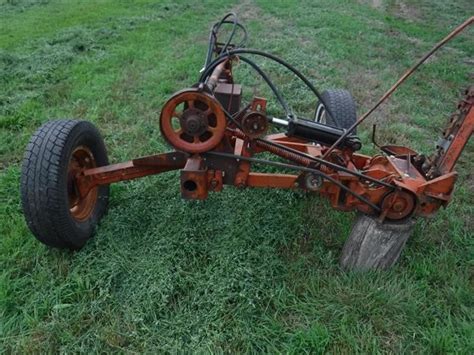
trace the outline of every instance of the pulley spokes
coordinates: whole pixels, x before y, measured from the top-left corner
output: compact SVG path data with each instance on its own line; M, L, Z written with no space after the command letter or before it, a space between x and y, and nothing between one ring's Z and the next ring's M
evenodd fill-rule
M161 131L166 140L174 147L179 150L191 153L199 153L207 151L215 147L222 140L226 126L226 120L224 112L218 102L211 96L196 89L190 89L175 94L163 107L160 118L160 125Z

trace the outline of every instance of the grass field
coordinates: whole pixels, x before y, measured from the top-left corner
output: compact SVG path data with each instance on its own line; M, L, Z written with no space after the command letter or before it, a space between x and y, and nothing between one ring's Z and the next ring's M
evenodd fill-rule
M398 265L390 272L348 273L339 269L338 257L355 215L336 212L317 198L291 191L226 189L202 202L180 200L178 172L112 185L110 210L94 237L83 250L74 253L46 248L35 240L27 228L20 209L19 184L21 157L30 135L47 119L70 117L92 120L102 131L113 163L170 149L159 135L158 119L161 106L172 92L194 84L204 61L208 31L212 23L231 9L238 12L250 31L250 45L281 56L302 70L320 89L342 87L352 90L362 114L416 58L474 12L472 0L412 0L224 1L191 2L166 0L150 1L0 0L0 353L80 352L233 351L364 353L420 352L474 354L473 298L474 150L471 142L458 163L459 180L452 204L431 220L420 220ZM467 85L473 81L473 28L441 51L359 130L367 153L373 152L370 142L371 123L378 122L378 141L403 144L430 154L444 124ZM286 72L276 71L273 64L259 60L301 115L312 111L316 100ZM246 94L272 97L264 85L242 64L236 71L238 80L245 84ZM275 103L269 109L278 115Z

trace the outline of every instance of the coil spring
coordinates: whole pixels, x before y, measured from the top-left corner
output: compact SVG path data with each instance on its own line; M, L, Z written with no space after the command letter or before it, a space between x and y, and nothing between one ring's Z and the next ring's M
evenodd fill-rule
M256 140L255 142L257 146L263 149L281 157L307 167L311 165L313 161L309 159L295 153L287 151L283 149L261 140ZM244 140L248 138L242 131L235 129L237 130L233 130L233 135L240 139Z

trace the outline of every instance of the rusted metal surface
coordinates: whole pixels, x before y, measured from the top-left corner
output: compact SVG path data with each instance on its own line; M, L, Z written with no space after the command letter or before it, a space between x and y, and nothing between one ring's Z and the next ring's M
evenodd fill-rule
M238 113L241 103L242 93L242 89L241 85L232 83L233 84L220 82L216 87L214 91L214 95L216 99L222 106L225 109L232 115Z
M406 191L396 191L390 193L383 198L382 205L382 210L381 219L387 218L391 220L400 220L405 218L412 214L415 208L416 204L416 199L414 195Z
M266 100L262 98L255 97L250 105L250 109L245 113L241 119L241 127L244 134L250 138L255 138L260 137L264 135L268 128L268 119L266 115Z
M89 214L89 208L96 200L97 186L180 169L181 194L184 199L206 199L209 191L220 192L224 186L270 188L300 189L326 197L333 208L343 211L358 211L376 216L380 219L401 220L414 216L429 216L450 202L457 175L454 171L455 164L473 131L474 125L474 88L469 89L451 119L435 154L429 159L407 147L391 145L378 147L382 154L371 156L356 153L355 145L346 144L339 146L340 142L375 109L424 61L440 46L467 26L466 22L439 44L402 77L381 99L346 132L341 129L329 129L306 121L306 127L311 137L291 136L289 126L297 120L289 121L287 134L279 133L265 136L270 122L276 123L267 117L265 98L255 97L246 107L240 108L242 88L233 82L232 63L236 58L230 58L217 65L205 82L175 94L164 104L160 118L160 126L163 137L175 148L176 152L143 157L126 162L97 168L93 160L86 163L87 151L78 151L73 157L68 178L72 214L80 219ZM255 166L266 165L286 169L283 173L258 172ZM257 157L262 153L270 153L284 161L267 160ZM354 143L360 142L356 136L350 136Z
M100 167L83 169L77 172L75 177L76 181L74 185L77 187L79 193L82 197L87 196L90 190L99 185L105 185L121 181L134 179L137 178L183 168L186 162L187 154L180 152L170 152L136 159L126 162Z
M437 152L427 161L423 167L427 174L428 178L432 179L444 174L452 172L457 161L473 132L474 126L474 85L466 91L466 97L458 104L458 109L451 117L445 130L444 130L442 139L437 143Z
M462 101L457 113L452 117L444 137L450 137L451 145L432 160L430 172L435 165L441 175L432 179L420 166L420 156L410 148L395 146L386 146L384 150L387 154L370 157L347 150L334 149L328 160L321 160L327 147L283 134L274 134L262 139L253 137L236 128L227 127L220 142L212 145L222 156L195 154L191 156L183 152L175 152L136 159L128 162L96 168L82 168L75 172L79 194L83 199L99 185L155 174L170 170L181 169L181 188L183 199L205 199L210 191L221 191L225 184L240 187L259 187L292 189L297 188L320 194L328 199L334 208L344 211L356 210L369 214L378 214L380 219L401 220L413 215L428 216L449 203L456 179L456 173L452 171L455 161L472 133L474 123L472 89ZM253 163L260 163L252 157L263 152L269 152L296 165L282 165L302 171L296 175L252 172ZM191 96L183 96L179 99L187 104L187 111L195 106L188 103L190 97L194 100L204 94L193 91ZM218 112L220 106L211 106L212 100L205 104ZM254 112L249 105L248 112Z
M220 78L224 72L225 69L228 61L225 61L221 63L216 67L206 83L210 91L213 92L217 86Z
M247 180L247 186L252 187L274 188L278 188L289 189L298 187L297 181L298 177L297 175L285 174L258 173L257 173L249 173Z
M417 155L417 152L407 147L400 146L396 145L386 145L379 147L382 151L390 155L396 156L402 156L404 157L410 155L414 156Z
M172 98L167 101L162 110L160 118L160 125L161 131L165 139L176 149L192 153L199 153L207 151L213 148L219 144L224 134L226 126L226 120L225 115L219 103L210 95L197 89L189 89L177 93Z
M88 219L92 213L98 197L98 187L91 187L85 194L81 194L75 181L75 177L83 171L85 170L94 169L96 166L96 162L93 154L89 148L85 146L78 146L72 153L68 167L67 184L69 207L71 216L78 221L83 221Z
M185 166L181 171L181 194L184 199L206 199L208 195L208 173L203 160L199 155L194 155L188 159Z

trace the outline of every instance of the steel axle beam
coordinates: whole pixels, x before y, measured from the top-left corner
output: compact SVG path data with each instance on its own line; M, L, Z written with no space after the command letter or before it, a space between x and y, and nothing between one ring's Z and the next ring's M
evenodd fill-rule
M161 154L148 156L121 163L109 165L82 171L76 178L76 182L81 196L86 196L92 188L101 185L105 185L121 181L134 179L150 175L158 174L167 171L180 169L185 166L187 158L187 154L180 152L172 152Z

